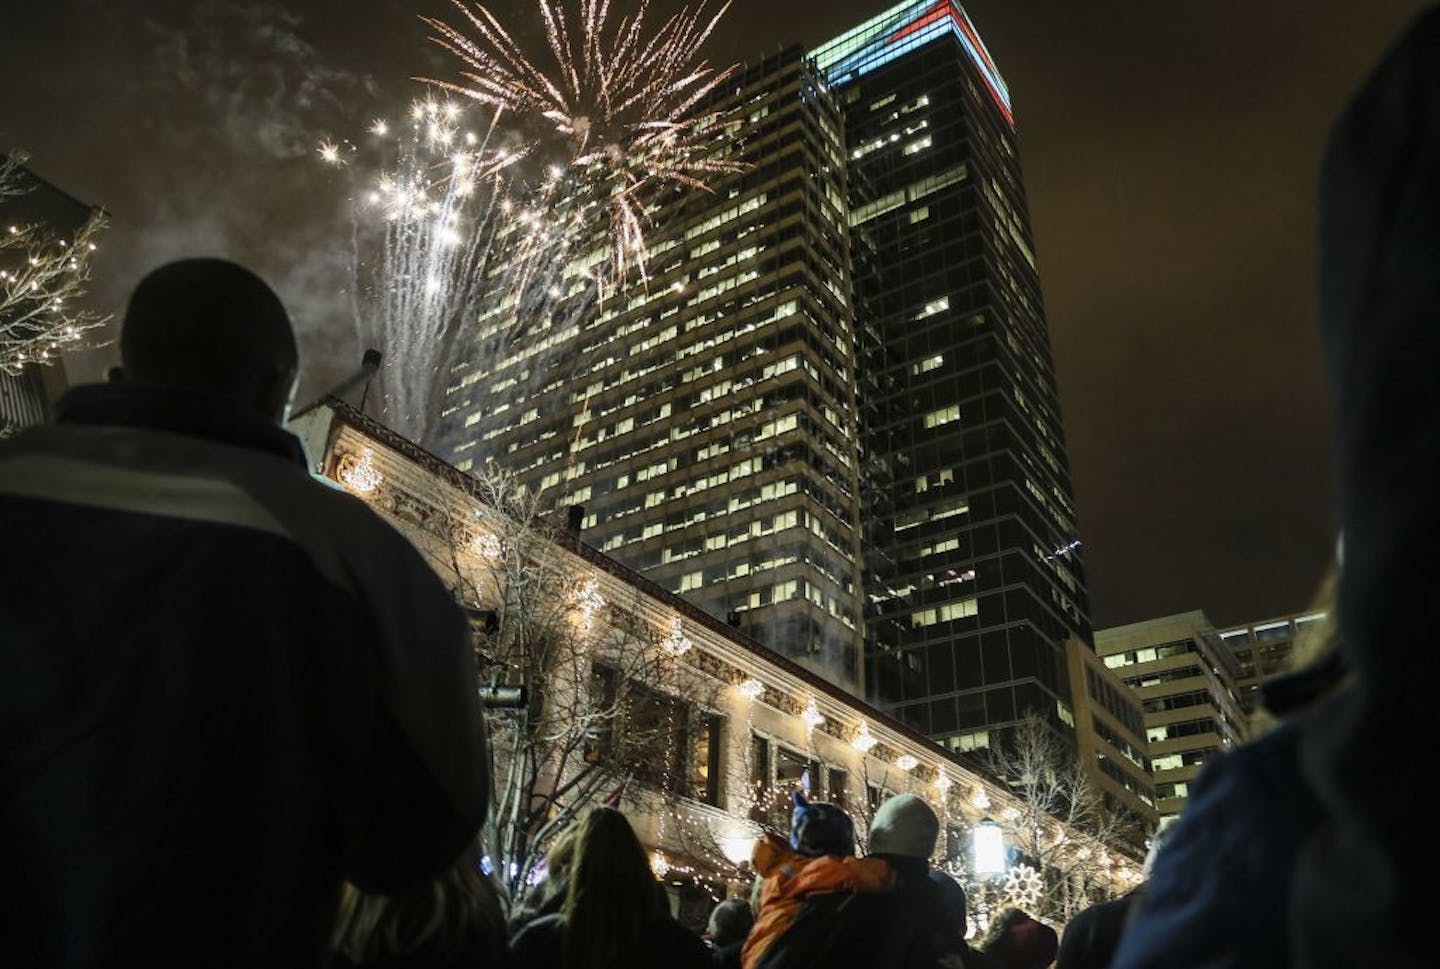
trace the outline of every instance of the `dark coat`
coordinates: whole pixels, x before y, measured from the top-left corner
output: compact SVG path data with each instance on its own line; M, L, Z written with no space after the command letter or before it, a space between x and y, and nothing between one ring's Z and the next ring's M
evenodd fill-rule
M1433 847L1440 838L1440 815L1416 799L1440 783L1432 742L1440 728L1440 704L1435 703L1435 590L1440 587L1440 390L1440 55L1440 10L1431 6L1406 33L1346 110L1332 137L1321 180L1320 303L1332 394L1338 516L1345 542L1339 589L1339 640L1357 684L1306 720L1303 759L1310 785L1323 802L1327 818L1299 859L1292 929L1298 966L1433 966L1435 929L1414 908L1434 891Z
M1292 722L1207 764L1193 787L1189 803L1155 861L1138 914L1124 934L1113 969L1283 969L1293 963L1286 913L1293 899L1295 862L1305 841L1316 829L1320 816L1319 805L1305 783L1300 762L1300 732ZM1068 969L1062 952L1060 969Z
M662 916L652 921L644 928L625 958L623 965L571 967L564 961L564 915L556 914L541 917L530 923L511 940L511 969L712 969L712 953L697 936L668 916Z
M1122 936L1142 898L1143 886L1121 897L1091 906L1080 912L1065 926L1057 958L1056 969L1108 969L1116 956Z
M296 438L267 423L198 397L114 385L77 388L62 402L60 425L33 429L0 444L0 530L7 536L0 576L0 966L319 966L325 962L342 878L375 892L394 892L445 871L477 828L487 808L487 755L466 621L441 583L407 542L358 500L312 480Z

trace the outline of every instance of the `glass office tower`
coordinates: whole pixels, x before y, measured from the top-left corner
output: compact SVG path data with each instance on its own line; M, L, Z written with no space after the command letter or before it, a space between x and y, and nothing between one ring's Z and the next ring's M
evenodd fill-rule
M870 693L907 722L959 750L988 745L990 732L1034 710L1063 731L1072 727L1064 656L1068 637L1091 643L1086 591L1050 348L1007 87L971 21L956 3L925 0L900 5L815 50L814 56L842 109L845 124L859 366L865 544L866 672Z

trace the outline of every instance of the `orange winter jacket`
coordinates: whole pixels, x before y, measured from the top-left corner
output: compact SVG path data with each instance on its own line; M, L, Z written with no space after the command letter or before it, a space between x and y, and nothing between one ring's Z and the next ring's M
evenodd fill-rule
M763 840L756 846L752 864L763 880L760 911L742 950L742 969L753 969L767 950L790 927L807 897L837 892L879 893L894 890L897 878L893 869L881 859L832 856L806 857L777 841Z

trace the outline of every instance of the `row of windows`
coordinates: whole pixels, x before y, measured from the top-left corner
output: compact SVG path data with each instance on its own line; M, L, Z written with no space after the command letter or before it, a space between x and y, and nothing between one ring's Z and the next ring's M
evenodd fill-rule
M1155 713L1201 705L1215 706L1214 701L1210 693L1202 690L1151 698L1143 701L1144 710L1147 714Z
M1121 785L1150 807L1154 807L1154 799L1149 786L1100 752L1096 752L1096 756L1098 768L1109 777Z
M1197 648L1192 640L1186 639L1115 654L1104 657L1105 665L1112 669L1197 652Z
M1147 741L1153 743L1172 739L1209 734L1221 735L1220 726L1212 716L1198 719L1145 728Z
M1086 689L1088 695L1137 736L1141 735L1144 729L1143 718L1132 696L1118 689L1102 678L1096 670L1087 665L1085 669Z

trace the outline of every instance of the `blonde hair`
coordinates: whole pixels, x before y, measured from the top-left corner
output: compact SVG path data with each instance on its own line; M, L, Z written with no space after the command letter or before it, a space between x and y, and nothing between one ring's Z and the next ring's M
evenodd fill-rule
M333 950L361 967L399 955L422 953L437 960L460 960L485 951L496 957L503 953L506 941L504 914L498 890L477 871L478 851L468 849L462 859L436 880L391 897L364 893L348 883L344 886L332 946Z

